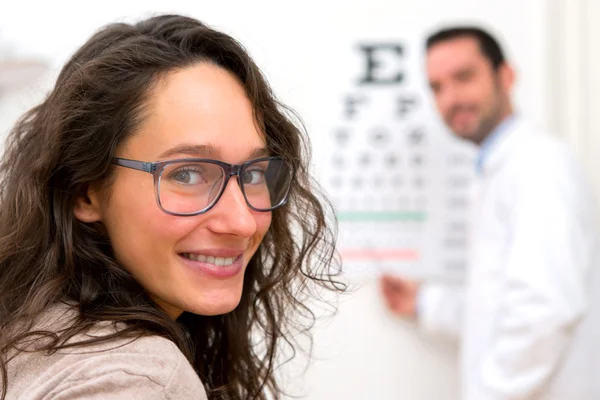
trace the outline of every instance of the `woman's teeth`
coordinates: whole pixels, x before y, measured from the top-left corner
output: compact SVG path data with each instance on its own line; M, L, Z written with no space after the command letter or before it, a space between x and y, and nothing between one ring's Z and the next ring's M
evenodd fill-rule
M231 258L217 257L201 255L199 254L183 253L182 256L191 260L196 261L213 264L219 266L227 266L232 265L236 258Z

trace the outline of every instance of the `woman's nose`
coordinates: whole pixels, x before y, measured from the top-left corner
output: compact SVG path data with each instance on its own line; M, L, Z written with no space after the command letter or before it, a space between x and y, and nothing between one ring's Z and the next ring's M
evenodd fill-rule
M212 209L208 213L210 224L210 229L219 233L226 233L244 237L250 237L256 232L257 226L255 217L252 210L249 208L238 182L235 176L232 176L227 185L221 197Z

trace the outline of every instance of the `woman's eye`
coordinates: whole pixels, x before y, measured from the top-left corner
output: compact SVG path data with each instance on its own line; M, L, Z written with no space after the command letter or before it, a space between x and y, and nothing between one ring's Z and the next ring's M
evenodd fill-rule
M178 183L189 185L193 185L202 183L206 182L201 173L197 171L191 170L179 170L172 174L171 178Z
M252 170L250 171L245 171L244 175L242 180L244 184L255 185L264 183L264 171L260 170Z

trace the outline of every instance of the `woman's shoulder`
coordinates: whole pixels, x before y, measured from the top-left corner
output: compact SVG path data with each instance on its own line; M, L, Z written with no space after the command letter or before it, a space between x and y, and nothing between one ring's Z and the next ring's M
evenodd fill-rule
M206 395L202 383L189 362L176 345L168 339L158 336L144 336L140 337L119 337L84 346L68 347L49 354L45 352L25 352L18 355L9 363L8 398L54 398L63 400L70 399L122 399L145 398L188 399L205 399ZM84 338L78 337L76 341L107 335L116 332L113 324L105 324L94 328L92 332L86 333ZM53 309L48 319L56 322L58 318L69 318L71 310Z

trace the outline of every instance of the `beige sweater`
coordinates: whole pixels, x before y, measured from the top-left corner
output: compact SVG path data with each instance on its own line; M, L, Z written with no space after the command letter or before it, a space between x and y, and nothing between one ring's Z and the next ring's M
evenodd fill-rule
M8 371L7 400L19 399L24 400L108 400L112 399L119 400L188 400L207 399L203 385L190 364L174 343L161 337L152 336L135 339L119 339L104 343L62 350L50 355L38 352L32 353L21 353L8 363ZM43 326L59 326L73 313L62 306L53 309L47 317ZM105 325L90 333L95 336L114 332L114 328Z

